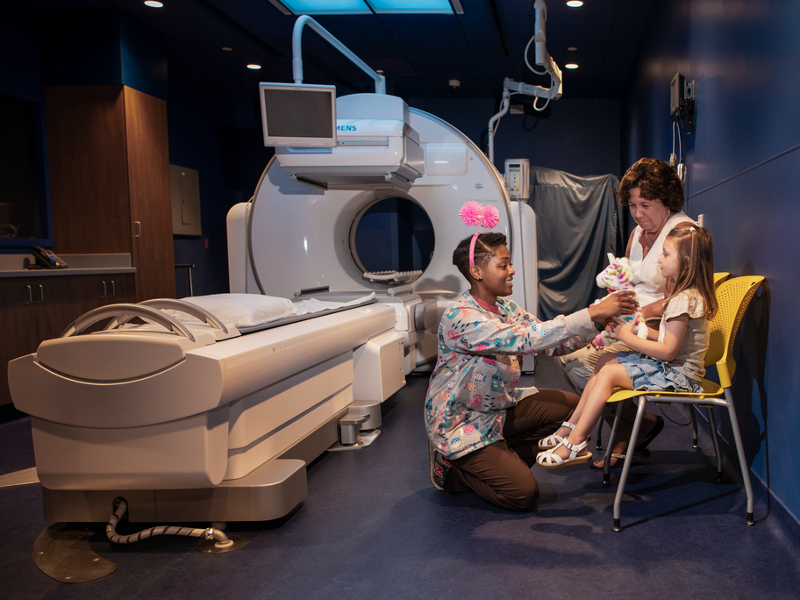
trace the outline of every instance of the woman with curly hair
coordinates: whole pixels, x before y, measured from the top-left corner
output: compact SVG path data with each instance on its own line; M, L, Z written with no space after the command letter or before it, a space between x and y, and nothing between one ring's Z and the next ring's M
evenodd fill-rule
M629 239L626 252L633 275L633 284L641 305L642 315L651 328L657 329L663 313L663 303L665 292L665 281L658 268L658 260L661 255L664 241L669 233L678 225L685 222L696 224L683 212L684 196L682 183L672 168L662 160L651 158L641 158L629 168L621 180L617 193L619 204L629 209L633 219L637 224ZM589 345L567 356L556 357L557 361L577 391L582 393L598 361L605 354L633 350L621 341L598 349ZM632 413L624 414L616 442L612 452L611 467L620 466L624 460L633 418ZM645 413L645 422L642 426L642 439L635 450L641 458L648 455L646 448L663 428L663 420L650 413ZM602 461L598 461L592 465L596 468L602 468Z

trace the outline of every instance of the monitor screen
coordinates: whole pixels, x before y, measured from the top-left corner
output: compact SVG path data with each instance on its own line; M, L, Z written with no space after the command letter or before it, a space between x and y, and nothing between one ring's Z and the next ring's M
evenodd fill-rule
M259 86L264 146L316 147L336 147L336 98L334 86L278 83L261 83Z

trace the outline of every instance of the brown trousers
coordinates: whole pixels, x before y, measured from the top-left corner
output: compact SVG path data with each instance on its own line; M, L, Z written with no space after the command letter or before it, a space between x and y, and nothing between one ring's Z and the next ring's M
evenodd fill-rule
M564 420L568 420L579 400L579 396L571 392L541 388L538 393L522 399L515 407L508 409L503 431L504 439L457 459L451 460L452 468L448 471L444 485L445 490L450 493L472 491L495 506L512 511L531 511L539 498L539 486L531 470L538 452L538 441L556 431Z

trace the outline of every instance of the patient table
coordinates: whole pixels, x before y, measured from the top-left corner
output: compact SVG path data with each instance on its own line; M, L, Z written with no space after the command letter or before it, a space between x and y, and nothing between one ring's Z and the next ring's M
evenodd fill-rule
M110 305L81 316L61 338L42 342L37 352L9 363L9 383L15 407L31 415L37 470L43 489L46 520L93 522L109 520L114 497L126 498L131 522L244 521L275 519L289 513L307 494L305 466L338 440L338 421L355 401L381 402L404 385L403 336L395 331L395 309L376 302L262 330L244 335L199 307L173 299L134 305ZM106 330L77 335L110 316L114 319ZM124 324L134 316L147 321L145 325ZM192 314L192 322L179 321L176 313Z

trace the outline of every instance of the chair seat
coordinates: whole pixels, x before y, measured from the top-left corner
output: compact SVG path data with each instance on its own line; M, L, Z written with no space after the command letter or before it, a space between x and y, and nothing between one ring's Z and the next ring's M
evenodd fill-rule
M700 399L711 397L718 397L724 395L724 389L720 384L703 378L700 382L704 392L676 392L655 390L626 390L619 388L612 395L606 403L620 402L632 398L640 396L651 396L657 398L673 396L674 397L690 397Z

